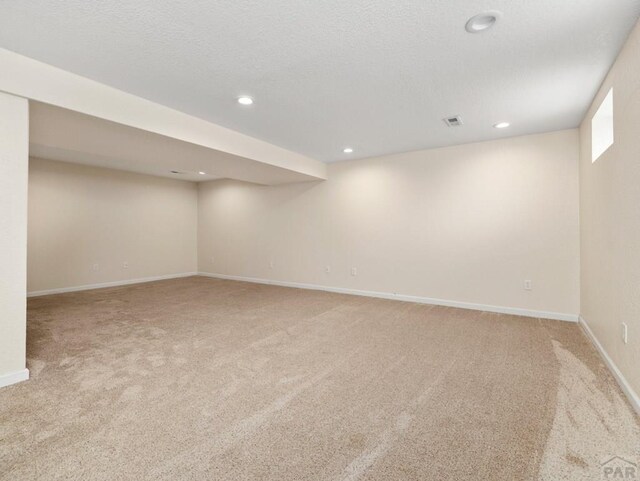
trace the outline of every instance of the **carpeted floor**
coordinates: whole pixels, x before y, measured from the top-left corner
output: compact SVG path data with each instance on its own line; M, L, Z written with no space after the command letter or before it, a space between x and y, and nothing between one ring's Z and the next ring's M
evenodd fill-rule
M55 480L225 480L332 480L575 480L600 479L602 462L617 454L636 463L640 458L640 425L607 370L576 324L344 295L197 277L30 299L28 309L28 363L32 380L0 390L0 480Z

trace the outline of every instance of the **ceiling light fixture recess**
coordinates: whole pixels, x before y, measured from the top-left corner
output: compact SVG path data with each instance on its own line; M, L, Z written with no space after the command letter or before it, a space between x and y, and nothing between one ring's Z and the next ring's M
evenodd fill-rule
M353 149L349 147L343 149L343 152L348 154L353 153Z
M253 100L251 97L247 96L242 96L238 97L237 101L240 105L247 106L252 105L254 101Z
M466 31L470 33L479 33L487 30L494 26L497 21L502 17L502 13L498 11L488 11L477 15L473 17L468 20L465 26Z
M206 173L202 171L197 172L200 174L198 175L206 175Z
M510 126L510 123L508 122L500 122L495 124L494 123L494 128L501 129L502 129L506 128Z

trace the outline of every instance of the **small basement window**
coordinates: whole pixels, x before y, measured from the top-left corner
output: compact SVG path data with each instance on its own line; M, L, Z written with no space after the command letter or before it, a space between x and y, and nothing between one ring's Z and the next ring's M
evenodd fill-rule
M613 106L613 89L611 89L592 118L592 162L595 162L614 142Z

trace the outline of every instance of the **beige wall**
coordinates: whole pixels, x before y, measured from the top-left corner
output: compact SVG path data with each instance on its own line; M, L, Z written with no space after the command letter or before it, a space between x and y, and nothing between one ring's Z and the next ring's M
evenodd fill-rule
M0 93L0 387L24 379L26 375L25 364L26 332L26 306L25 301L26 285L27 189L28 159L28 105L25 99Z
M640 23L632 33L596 97L581 127L580 196L581 226L581 314L609 355L636 392L640 392L640 96ZM614 90L614 144L594 164L591 160L591 118L612 86ZM627 322L629 331L628 345L622 342L621 322Z
M197 187L195 183L31 158L29 168L28 269L28 289L31 292L191 272L197 271ZM128 261L128 269L122 266Z
M579 307L578 145L578 130L557 132L334 164L329 166L329 181L270 187L219 180L199 185L199 268L204 272L304 283L566 314L577 316ZM533 281L533 290L525 291L522 284L526 278ZM352 267L357 268L357 276L349 275Z

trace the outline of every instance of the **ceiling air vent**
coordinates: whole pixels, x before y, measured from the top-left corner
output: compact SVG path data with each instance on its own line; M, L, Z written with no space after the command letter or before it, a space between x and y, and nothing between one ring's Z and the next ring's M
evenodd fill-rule
M460 116L451 116L453 117L448 117L443 119L444 122L450 127L456 127L460 126L464 123L463 122Z

